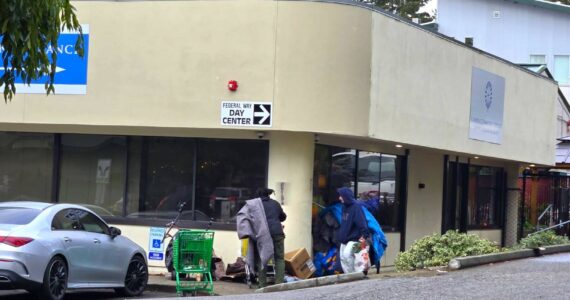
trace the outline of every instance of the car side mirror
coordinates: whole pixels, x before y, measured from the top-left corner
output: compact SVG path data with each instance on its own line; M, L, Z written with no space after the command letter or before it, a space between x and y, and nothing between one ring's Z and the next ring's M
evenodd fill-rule
M109 236L110 234L111 238L114 238L120 235L121 235L121 230L115 227L110 227L109 230Z

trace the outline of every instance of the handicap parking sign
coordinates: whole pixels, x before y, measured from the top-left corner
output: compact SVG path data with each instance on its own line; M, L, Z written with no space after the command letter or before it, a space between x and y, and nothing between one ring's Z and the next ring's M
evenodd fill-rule
M160 227L151 227L149 234L149 259L154 260L163 260L164 244L161 242L165 232L165 229Z

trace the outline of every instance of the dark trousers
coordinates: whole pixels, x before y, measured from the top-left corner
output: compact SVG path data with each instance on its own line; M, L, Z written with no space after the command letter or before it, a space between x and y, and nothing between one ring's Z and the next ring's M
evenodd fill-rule
M272 235L273 244L274 248L274 257L275 279L275 284L284 283L285 264L284 257L284 245L285 235ZM259 264L258 267L258 278L259 288L267 286L267 272L266 267Z

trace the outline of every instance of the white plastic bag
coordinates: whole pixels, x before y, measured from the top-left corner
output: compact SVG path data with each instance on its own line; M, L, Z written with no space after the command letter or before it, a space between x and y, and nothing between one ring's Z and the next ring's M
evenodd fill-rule
M355 272L354 267L354 262L355 258L353 250L354 244L357 242L349 242L346 244L341 244L339 253L340 257L341 266L344 273L351 273Z
M341 265L344 273L362 272L366 271L370 268L369 247L364 241L364 246L359 242L352 242L352 241L345 244L341 244L339 253L340 257ZM361 249L355 253L354 249Z
M370 265L369 251L369 247L367 244L366 246L362 248L359 252L355 253L354 254L354 268L355 272L364 272L369 270L371 263Z

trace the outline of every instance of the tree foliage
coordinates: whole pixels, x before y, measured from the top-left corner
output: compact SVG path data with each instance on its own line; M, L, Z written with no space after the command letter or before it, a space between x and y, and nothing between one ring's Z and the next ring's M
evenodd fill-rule
M396 14L404 18L411 19L417 18L422 23L432 21L434 17L426 12L419 12L420 8L427 4L431 0L365 0L361 2L373 4L378 7L391 13Z
M4 73L0 78L0 87L4 85L4 97L5 101L11 100L16 91L14 82L18 78L29 85L31 81L46 76L45 88L47 94L55 92L53 84L56 69L57 51L45 51L50 47L57 48L58 38L61 31L66 30L76 31L82 33L80 25L76 17L75 8L71 5L69 0L1 0L0 5L0 17L1 53ZM75 49L79 55L83 57L83 37L81 33L75 45Z

